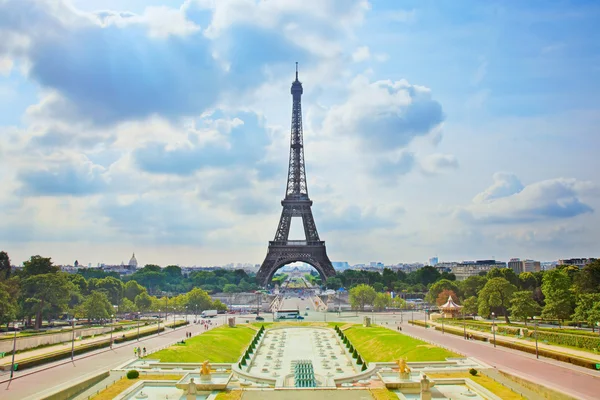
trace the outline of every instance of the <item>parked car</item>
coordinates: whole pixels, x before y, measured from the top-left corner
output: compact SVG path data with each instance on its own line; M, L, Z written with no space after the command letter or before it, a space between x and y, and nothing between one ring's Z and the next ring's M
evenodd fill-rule
M304 320L304 317L300 315L299 314L296 318L300 320Z
M263 321L265 320L264 317L260 316L258 316L254 319L257 321Z

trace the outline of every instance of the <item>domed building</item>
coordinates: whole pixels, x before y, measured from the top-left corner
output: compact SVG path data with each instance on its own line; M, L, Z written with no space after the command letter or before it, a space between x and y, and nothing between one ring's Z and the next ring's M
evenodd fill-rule
M128 264L129 268L134 269L136 269L138 267L138 263L134 252Z

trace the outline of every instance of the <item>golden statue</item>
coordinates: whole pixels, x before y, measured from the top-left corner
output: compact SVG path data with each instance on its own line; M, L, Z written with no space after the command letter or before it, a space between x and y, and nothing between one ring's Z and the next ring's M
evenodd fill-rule
M401 358L396 361L396 363L399 368L399 374L408 373L412 370L408 367L406 360L402 358Z
M206 375L206 376L210 375L210 368L209 361L207 360L205 361L204 361L201 368L200 375Z

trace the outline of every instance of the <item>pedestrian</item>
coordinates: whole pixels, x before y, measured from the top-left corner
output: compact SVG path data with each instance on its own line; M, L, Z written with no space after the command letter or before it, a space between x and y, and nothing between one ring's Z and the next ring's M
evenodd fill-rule
M144 346L143 351L143 355L145 358L146 354L146 349Z
M138 357L140 358L142 357L142 353L141 348L138 347Z
M134 349L134 356L137 356L138 352L138 351L137 347L134 347L133 351Z

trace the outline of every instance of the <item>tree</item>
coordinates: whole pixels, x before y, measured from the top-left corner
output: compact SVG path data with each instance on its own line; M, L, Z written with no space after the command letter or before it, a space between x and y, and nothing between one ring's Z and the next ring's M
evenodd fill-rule
M129 280L123 287L123 296L131 301L135 301L135 298L141 293L146 291L146 289L142 286L138 284L135 280Z
M8 282L0 282L0 325L7 324L16 319L18 310L17 299L13 295L9 289Z
M369 305L373 304L376 296L376 291L370 286L365 284L361 284L356 286L349 291L349 300L351 305L353 309L359 308L360 310L364 310L365 305Z
M488 316L492 312L491 308L495 308L504 316L506 323L510 323L508 315L508 307L513 294L517 289L515 285L512 284L504 278L500 277L496 277L488 280L488 281L479 293L478 304L478 314L481 316Z
M24 266L23 271L25 276L41 275L44 274L55 273L59 271L59 267L53 265L51 258L47 258L37 255L32 257L28 260L23 263Z
M210 297L207 292L203 290L198 288L193 288L187 295L187 302L188 310L197 314L197 313L211 308L213 303Z
M545 305L542 312L542 317L546 319L557 319L560 323L569 317L572 313L574 300L571 288L571 281L566 270L554 269L545 272L542 285L542 289L545 299Z
M394 271L389 268L384 268L382 273L382 277L383 285L389 289L387 290L392 290L393 286L393 283L397 280L397 276L394 272Z
M463 312L467 315L473 315L477 314L478 309L477 298L476 296L473 296L466 298L463 303Z
M218 299L213 302L211 307L215 309L219 312L222 312L227 311L227 306L219 300Z
M137 308L140 312L145 312L149 310L151 308L152 304L152 298L148 295L149 294L145 291L136 296L134 302Z
M336 277L328 277L326 281L326 288L329 289L337 290L342 287L342 283L340 279Z
M237 285L233 284L226 284L223 288L223 292L226 293L235 293L239 292L239 289Z
M530 291L518 291L513 294L513 298L511 300L511 306L510 311L512 316L517 319L524 321L526 327L528 318L532 317L540 313L541 308L537 302L533 298L533 293Z
M572 318L577 321L581 322L583 321L592 327L592 330L594 330L594 325L597 320L592 312L596 304L600 304L600 293L583 293L578 296L577 304Z
M439 307L440 306L446 303L450 297L451 296L456 301L458 301L458 298L456 294L453 290L443 289L438 295L436 299L436 303Z
M374 290L379 293L383 292L385 288L384 284L383 284L379 282L376 282L372 285Z
M68 278L71 283L72 283L79 293L83 294L87 294L87 282L83 276L79 274L68 274Z
M128 299L129 298L124 297L121 302L119 306L119 312L124 313L128 313L135 312L137 309L135 303Z
M536 278L532 272L524 272L520 274L519 275L519 286L522 290L526 290L533 291L537 286L538 288L538 283Z
M74 286L67 278L65 273L47 273L45 274L38 274L28 277L23 281L23 285L26 311L27 315L35 315L35 328L39 330L42 326L42 319L44 315L54 308L60 311L67 308Z
M11 273L11 264L10 259L8 255L5 251L0 251L0 280L5 280L9 278Z
M373 304L374 308L379 311L382 311L389 307L392 301L391 297L388 294L384 293L377 293Z
M421 284L426 286L437 281L440 277L440 272L435 268L430 266L426 266L415 271L408 274L407 279L409 283L416 284Z
M463 281L459 282L459 286L464 297L467 298L478 295L479 291L484 287L487 281L486 277L479 276L471 276L467 278Z
M582 268L580 272L576 276L574 281L576 288L579 293L600 293L600 258L587 265Z
M82 311L84 316L89 320L97 320L106 319L110 317L113 312L113 308L105 292L101 291L92 291L86 298L82 306Z
M506 279L510 283L516 286L519 282L519 280L512 268L492 268L487 274L487 279L491 279L499 277Z
M407 306L407 304L405 300L399 296L397 296L392 299L392 305L396 308L405 309Z
M107 277L99 280L96 284L97 290L104 290L112 304L116 305L120 304L123 292L123 284L120 280L113 277Z
M459 293L459 287L456 282L445 279L442 279L432 284L429 290L427 297L426 296L427 301L431 302L436 301L440 293L444 291L444 290L448 290L452 291L455 295L455 300L457 300L456 293Z

